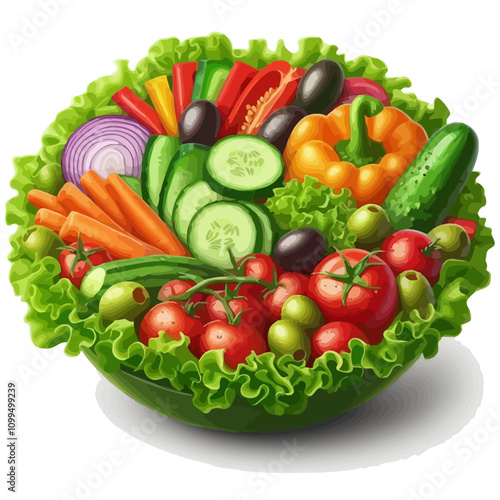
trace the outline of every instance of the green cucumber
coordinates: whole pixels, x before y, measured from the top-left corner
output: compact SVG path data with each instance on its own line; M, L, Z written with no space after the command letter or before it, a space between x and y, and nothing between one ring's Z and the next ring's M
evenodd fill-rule
M109 287L118 283L132 281L146 288L151 297L152 304L157 303L157 296L162 286L172 279L190 280L197 282L214 277L222 276L223 272L195 258L163 255L156 255L144 257L112 261L101 264L88 272L82 282L80 290L87 300L90 309L95 310L98 306L101 297Z
M217 192L224 196L231 198L250 201L261 198L272 196L274 188L282 186L284 177L284 164L282 156L278 149L265 140L251 135L236 135L223 138L214 145L208 156L206 167L206 179Z
M411 228L426 232L441 224L456 201L470 176L476 160L478 151L478 140L474 131L466 125L461 123L453 123L444 126L433 135L411 164L402 175L383 203L383 207L386 211L392 226L395 230Z
M278 229L269 209L262 204L257 204L250 202L239 202L245 207L256 215L259 219L261 225L262 237L262 245L260 251L257 252L262 254L271 255L278 237Z
M177 151L180 145L180 141L178 137L173 137L165 135L156 135L150 137L146 146L142 164L142 174L141 178L142 184L142 192L145 200L156 213L158 213L158 206L162 187L169 170L171 162Z
M137 177L123 174L118 174L121 179L137 194L142 198L143 196L141 180Z
M252 212L238 202L218 201L205 206L192 220L188 232L188 247L194 256L211 264L224 269L231 269L233 266L230 252L237 261L249 254L258 252L262 247L262 227L259 218Z
M198 144L183 144L178 150L169 169L169 174L165 180L160 198L159 209L160 216L169 227L173 228L173 212L178 198L182 191L188 186L203 179L205 162L211 147Z
M208 183L204 181L200 181L186 187L181 193L176 202L173 214L173 226L176 234L183 244L187 244L188 230L190 222L199 210L208 204L213 202L222 200L223 197L211 189Z

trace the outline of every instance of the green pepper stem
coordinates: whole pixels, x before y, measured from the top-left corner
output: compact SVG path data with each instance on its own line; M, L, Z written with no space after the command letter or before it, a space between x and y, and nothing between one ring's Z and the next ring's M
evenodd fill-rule
M372 163L376 163L387 153L381 143L374 141L369 137L366 122L366 117L373 117L380 113L384 108L383 104L375 98L370 96L360 95L354 99L350 107L349 113L350 129L351 137L347 140L341 141L334 147L342 161L347 161L352 163L357 167Z

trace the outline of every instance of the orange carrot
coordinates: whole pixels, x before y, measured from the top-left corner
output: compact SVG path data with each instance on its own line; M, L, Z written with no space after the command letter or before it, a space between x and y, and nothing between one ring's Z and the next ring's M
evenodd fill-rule
M28 192L27 196L28 202L38 209L48 209L62 215L67 215L67 212L56 196L36 189L33 189Z
M35 224L38 225L43 226L57 233L59 233L67 218L66 216L46 208L41 208L35 216Z
M189 256L189 252L182 244L175 235L165 224L155 212L116 174L112 174L108 176L105 184L113 194L113 197L116 201L121 209L131 221L133 232L140 239L162 250L167 254Z
M77 241L80 234L84 243L93 244L104 249L115 259L123 259L163 254L161 250L145 243L129 235L108 226L92 218L77 212L71 212L62 227L59 234L64 241Z
M95 204L102 210L118 225L128 232L131 232L131 225L129 220L121 210L116 202L106 189L105 184L101 177L95 172L95 171L90 170L81 177L80 181L83 187Z
M112 219L75 185L68 182L61 189L58 195L58 198L61 203L68 212L77 212L92 218L115 229L123 232L125 230L112 220Z

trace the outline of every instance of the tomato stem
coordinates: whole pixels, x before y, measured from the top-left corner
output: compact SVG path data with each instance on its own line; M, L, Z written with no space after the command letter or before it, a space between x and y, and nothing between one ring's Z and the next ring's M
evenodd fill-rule
M348 294L352 287L356 285L362 288L371 290L380 289L380 287L374 287L369 285L363 280L361 276L368 268L373 266L384 265L384 262L368 262L370 258L380 251L376 251L369 253L353 267L347 258L343 255L341 251L337 251L343 262L345 270L343 274L337 274L326 271L324 271L314 274L319 274L326 275L333 279L343 283L342 290L342 303L344 307L347 307L346 303Z

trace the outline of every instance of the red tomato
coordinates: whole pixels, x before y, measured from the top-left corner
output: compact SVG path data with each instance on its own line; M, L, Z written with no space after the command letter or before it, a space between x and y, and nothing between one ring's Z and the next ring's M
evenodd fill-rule
M91 244L83 244L81 240L77 243L73 243L61 252L58 259L61 269L60 278L67 278L78 288L80 288L81 283L87 272L93 267L112 260L111 255L103 249L95 251L98 247ZM87 262L88 259L91 264Z
M171 298L183 294L191 289L196 284L192 281L186 280L171 280L162 287L158 295L158 299L162 301L167 301ZM204 324L210 321L208 313L204 304L196 305L198 303L205 301L206 295L202 293L196 293L187 301L175 301L182 306L185 306L188 302L194 306L190 311L190 313L197 318Z
M343 351L350 352L349 341L353 338L358 338L362 340L366 343L369 343L368 339L360 329L351 323L343 322L331 322L318 329L313 335L311 339L311 354L313 359L320 357L325 351L334 351L339 353Z
M395 277L390 268L379 258L365 251L360 249L349 249L341 251L342 256L347 260L348 266L347 270L340 253L335 253L325 258L316 268L309 281L308 296L316 302L326 318L330 321L341 321L355 324L363 330L372 344L380 343L384 330L390 325L394 318L398 307L398 295ZM368 261L362 268L355 272L353 268L364 259ZM346 277L349 273L353 274L351 278ZM344 296L347 289L347 297Z
M267 349L265 339L256 328L248 325L229 325L226 321L220 320L215 320L206 325L205 329L200 339L200 352L202 354L210 350L225 349L224 358L226 364L232 369L236 369L238 364L245 362L246 357L250 355L253 350L257 354L265 353Z
M191 289L195 284L193 281L185 280L172 280L163 285L158 295L158 299L162 301L166 301L173 297L181 295L185 293ZM204 300L204 295L201 293L195 293L188 302L193 303L200 302ZM177 302L181 304L185 304L185 302Z
M239 262L245 261L243 271L245 276L260 279L269 282L273 282L275 271L278 277L285 271L269 256L264 254L252 254ZM255 285L244 285L240 287L241 295L251 295L257 299L267 288L257 284Z
M382 245L380 256L392 269L396 278L402 271L412 270L422 273L429 281L432 287L438 280L442 263L429 255L426 249L432 242L432 239L426 234L416 230L409 229L396 232L387 238ZM433 253L431 249L429 253Z
M233 299L229 301L229 305L235 316L244 311L240 318L241 323L255 327L261 332L265 333L267 331L269 324L269 317L267 312L259 301L251 296L247 296L249 297ZM214 296L210 296L207 300L207 310L211 320L226 320L227 318L226 312L221 301Z
M163 302L158 304L148 311L141 323L139 337L140 341L148 346L149 339L158 337L160 331L165 331L168 336L175 340L179 340L181 332L191 339L189 348L195 355L199 356L198 346L199 337L203 330L203 326L200 320L189 316L179 304L174 302Z
M283 305L287 298L293 295L305 295L308 288L309 277L298 273L286 272L279 277L278 282L279 285L275 291L267 295L263 301L265 308L269 311L270 317L273 321L280 319Z

